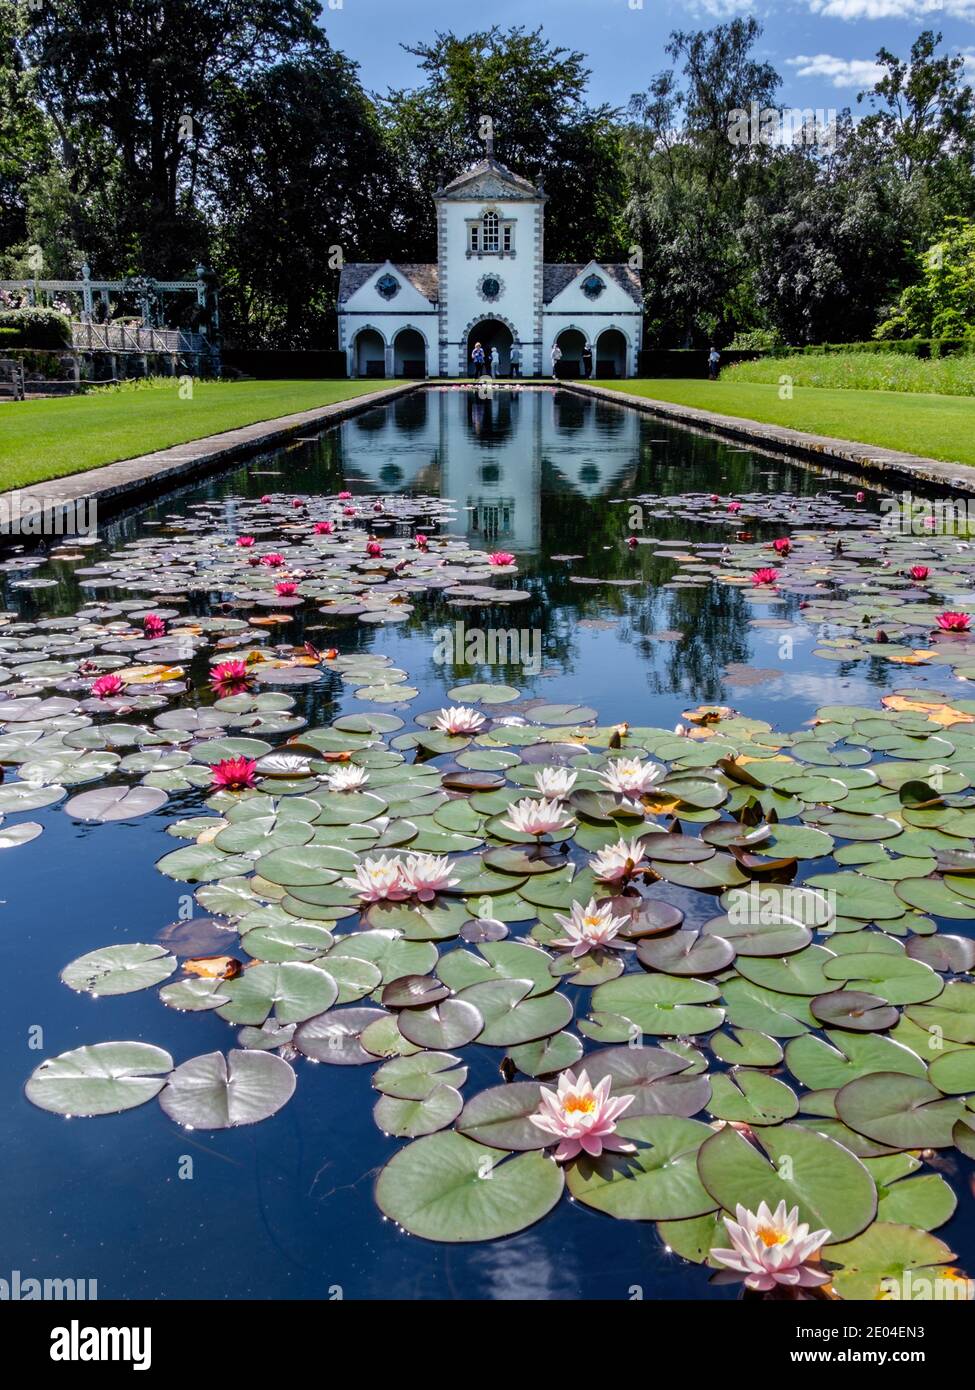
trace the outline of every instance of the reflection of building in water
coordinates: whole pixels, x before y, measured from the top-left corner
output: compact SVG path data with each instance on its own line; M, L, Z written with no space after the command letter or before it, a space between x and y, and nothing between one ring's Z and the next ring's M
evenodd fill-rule
M541 489L571 492L588 499L622 490L635 477L640 457L641 418L636 412L565 392L527 390L516 392L499 389L482 394L472 391L421 392L344 422L339 431L344 475L382 492L431 492L452 500L458 509L453 531L466 534L474 545L517 551L535 549L540 543Z

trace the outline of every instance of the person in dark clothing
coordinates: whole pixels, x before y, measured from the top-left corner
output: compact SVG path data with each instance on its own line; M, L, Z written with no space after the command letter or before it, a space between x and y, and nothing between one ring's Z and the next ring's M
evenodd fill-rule
M588 378L592 376L593 356L592 347L588 339L584 345L582 353L582 373L584 378Z
M479 379L483 373L485 360L484 350L480 342L476 342L472 351L472 360L474 368L474 375L475 379Z

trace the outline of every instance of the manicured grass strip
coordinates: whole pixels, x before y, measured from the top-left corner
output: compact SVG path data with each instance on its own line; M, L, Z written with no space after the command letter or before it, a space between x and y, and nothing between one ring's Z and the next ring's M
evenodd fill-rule
M944 395L795 387L792 400L779 400L779 385L704 380L644 379L595 383L617 391L622 395L638 396L813 433L949 461L975 465L975 398Z
M336 403L395 385L388 381L336 380L225 382L194 382L192 399L180 400L178 379L168 379L134 389L125 388L72 397L0 404L0 491L68 475L244 426Z

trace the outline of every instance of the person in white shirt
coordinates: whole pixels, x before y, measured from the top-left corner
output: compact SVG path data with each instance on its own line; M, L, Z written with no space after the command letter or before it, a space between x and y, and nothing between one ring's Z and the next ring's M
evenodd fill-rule
M553 345L551 352L551 364L552 368L551 375L556 378L558 374L557 369L562 357L562 352L557 343Z

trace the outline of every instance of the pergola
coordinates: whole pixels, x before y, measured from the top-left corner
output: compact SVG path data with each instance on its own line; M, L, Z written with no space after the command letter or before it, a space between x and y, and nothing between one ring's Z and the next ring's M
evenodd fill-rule
M211 283L209 270L201 265L197 266L195 280L163 281L144 276L112 280L92 280L89 265L81 266L80 278L73 280L42 280L38 279L0 280L0 291L27 292L31 305L37 304L39 295L70 294L80 297L79 322L88 323L93 322L96 297L102 302L107 317L112 295L133 295L138 299L144 324L148 327L160 326L157 321L162 317L159 311L165 296L189 292L195 292L198 306L205 311L212 302L210 330L215 334L219 331L219 295L217 287Z

